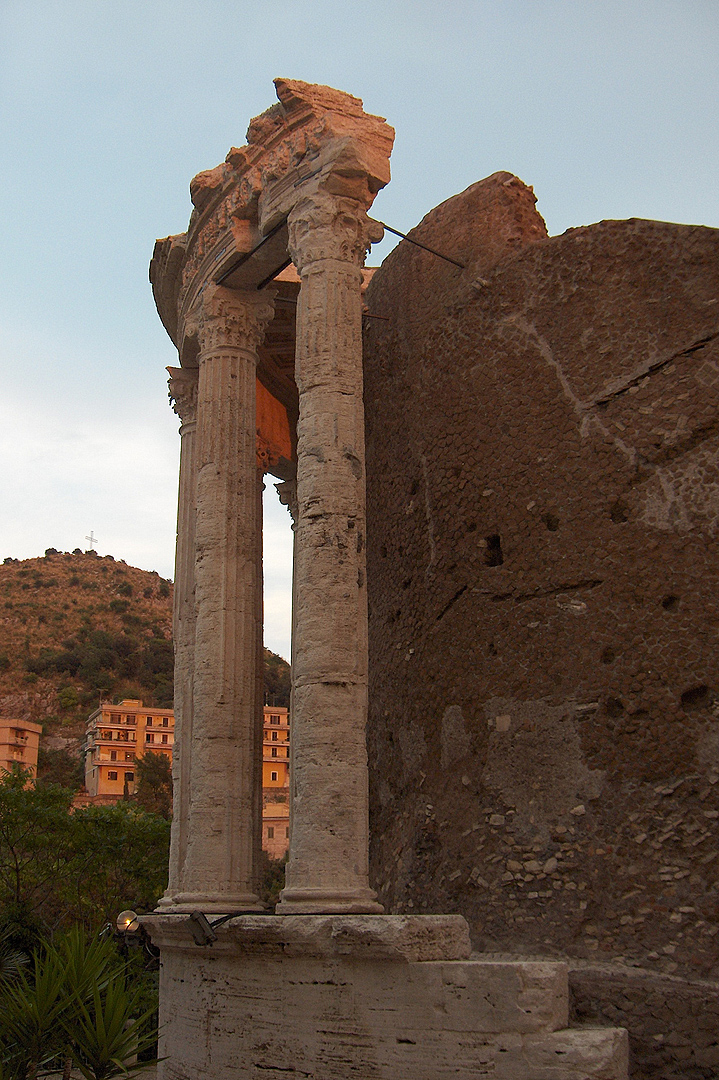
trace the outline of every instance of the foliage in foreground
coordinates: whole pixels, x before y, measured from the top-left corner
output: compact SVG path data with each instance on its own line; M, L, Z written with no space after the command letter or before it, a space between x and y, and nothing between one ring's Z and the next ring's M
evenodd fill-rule
M164 818L127 803L108 806L71 807L73 792L54 784L27 785L27 777L19 771L0 778L0 932L6 932L15 946L29 950L40 937L77 924L86 929L113 921L120 910L128 908L143 911L153 909L166 884L170 825Z
M32 1080L51 1071L61 1071L66 1078L74 1067L88 1080L107 1080L117 1075L132 1076L147 1063L133 1064L135 1057L156 1043L155 1002L141 1003L145 990L142 980L118 954L112 939L87 941L78 927L59 939L58 945L44 944L36 949L29 970L19 970L0 986L0 1080Z

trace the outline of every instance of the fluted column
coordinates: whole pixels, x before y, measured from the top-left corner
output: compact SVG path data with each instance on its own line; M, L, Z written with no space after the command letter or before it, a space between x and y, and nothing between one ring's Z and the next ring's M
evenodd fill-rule
M255 555L258 585L255 596L255 643L256 651L254 707L254 716L256 728L255 736L258 748L255 758L255 777L253 781L254 800L253 805L253 834L254 846L253 857L256 873L255 890L259 890L261 886L260 876L262 843L263 785L264 693L264 592L263 569L263 513L264 463L258 452L255 475L256 521L256 536Z
M175 720L173 758L173 817L171 833L168 889L158 905L160 909L173 905L173 896L181 887L187 844L187 829L191 788L193 683L194 679L195 606L196 445L198 369L168 368L170 397L174 410L181 419L180 433L181 439L173 617L174 661L174 710Z
M258 596L262 586L257 553L260 536L257 494L255 391L257 350L273 310L271 293L238 293L213 285L204 290L199 320L200 360L197 425L196 581L191 794L187 826L187 842L180 892L173 897L174 907L198 907L207 912L226 912L256 907L259 762L261 758L261 727L257 718L258 642Z
M299 394L293 669L292 763L292 824L289 863L277 913L344 912L382 912L368 879L368 784L366 738L367 692L367 610L365 564L365 470L361 322L361 271L373 224L357 201L320 192L300 198L289 216L289 249L302 280L297 310L296 378Z

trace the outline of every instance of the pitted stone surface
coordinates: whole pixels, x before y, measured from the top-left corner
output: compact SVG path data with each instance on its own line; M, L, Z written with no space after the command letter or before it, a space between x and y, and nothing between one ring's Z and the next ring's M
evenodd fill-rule
M417 253L401 243L375 274L366 296L369 309L390 319L365 328L371 689L372 879L389 910L462 910L479 948L530 952L552 950L597 961L625 957L665 972L707 976L717 971L716 824L719 814L716 717L719 707L717 522L719 518L719 230L634 220L603 223L530 242L483 265L485 284L470 298L465 274L434 259L446 293L442 319L417 305ZM471 230L472 189L426 217L418 238L451 254ZM476 255L485 253L484 219L476 219ZM490 179L501 206L513 189Z

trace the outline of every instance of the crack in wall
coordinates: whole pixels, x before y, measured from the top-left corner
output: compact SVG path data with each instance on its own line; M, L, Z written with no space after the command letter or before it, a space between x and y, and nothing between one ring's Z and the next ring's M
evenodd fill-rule
M529 593L516 595L512 592L497 594L491 597L492 602L501 602L512 598L515 603L522 603L531 600L544 598L564 593L596 588L603 584L603 579L585 579L578 582L561 584L547 589L539 589Z
M464 584L447 603L440 613L435 617L438 623L450 609L461 597L467 590L468 586Z
M606 391L600 396L592 399L584 406L586 410L599 406L605 405L627 393L633 387L638 385L646 378L659 371L678 360L699 351L719 337L719 330L698 340L691 345L667 358L642 365L636 373L627 381L621 381L617 388L608 392Z

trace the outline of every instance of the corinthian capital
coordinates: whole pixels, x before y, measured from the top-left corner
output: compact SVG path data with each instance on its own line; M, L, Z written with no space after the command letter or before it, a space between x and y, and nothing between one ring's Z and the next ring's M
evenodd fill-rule
M244 349L255 353L263 340L266 326L272 319L274 312L274 292L269 290L242 292L216 286L207 286L203 292L199 317L198 330L201 354L225 348Z
M198 377L198 369L166 367L169 374L168 386L170 401L175 412L180 418L183 424L190 423L196 419Z
M368 217L364 207L354 199L332 195L326 192L319 191L302 197L293 208L288 218L289 250L294 263L300 273L312 263L327 259L344 262L361 267L371 244L381 239L383 230L379 224Z

